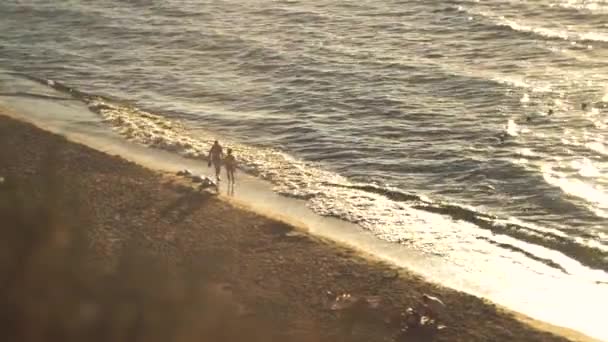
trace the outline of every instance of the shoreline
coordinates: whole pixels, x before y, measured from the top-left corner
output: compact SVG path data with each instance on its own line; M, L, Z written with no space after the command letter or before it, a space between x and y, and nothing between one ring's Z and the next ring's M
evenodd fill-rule
M365 336L377 341L393 335L394 331L377 322L366 322L360 326L372 326L345 337L343 330L343 320L327 310L325 292L381 296L391 310L401 310L416 305L423 292L438 296L449 306L445 324L449 327L433 336L435 341L562 341L565 337L579 341L594 340L569 329L552 326L500 308L485 300L431 283L416 275L332 241L302 232L297 227L254 211L245 203L226 198L198 194L171 176L147 169L118 157L99 152L16 120L0 116L0 140L3 146L15 146L0 153L0 174L30 196L37 192L32 184L40 181L40 177L61 184L64 189L54 208L62 216L68 216L75 199L81 200L91 249L85 252L95 274L115 274L120 268L120 255L125 254L125 246L149 256L171 273L203 269L209 283L229 284L231 296L237 298L238 306L253 314L255 325L262 327L278 321L278 327L263 329L266 336L281 336L288 340L334 340L338 337L353 340ZM235 327L251 327L251 319L234 318ZM46 202L53 200L43 193L34 195ZM146 292L140 283L134 292Z

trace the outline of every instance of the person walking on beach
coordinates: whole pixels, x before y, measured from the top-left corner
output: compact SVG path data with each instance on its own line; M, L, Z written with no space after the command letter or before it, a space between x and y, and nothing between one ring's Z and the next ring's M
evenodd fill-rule
M234 174L236 169L236 160L233 154L232 153L232 149L228 147L226 156L224 159L224 164L226 169L228 181L234 184L235 182Z
M216 140L211 148L209 152L208 159L209 161L208 166L210 167L212 163L215 168L217 182L218 181L219 183L220 179L220 173L221 169L222 159L224 155L222 147L217 140Z

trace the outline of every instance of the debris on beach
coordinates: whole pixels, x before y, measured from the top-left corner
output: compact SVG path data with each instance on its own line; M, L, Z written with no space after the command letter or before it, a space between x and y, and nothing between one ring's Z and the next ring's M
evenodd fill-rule
M199 176L193 176L191 177L192 181L196 183L200 183L199 187L198 188L199 191L208 189L212 188L218 191L219 189L218 185L212 180L209 177L201 175L197 175Z
M1 176L0 177L0 185L3 185L5 182L5 178Z
M193 182L197 183L201 183L205 182L206 178L207 179L209 178L203 175L194 175L190 177L192 181Z
M343 310L349 308L353 306L357 300L357 298L347 293L339 295L335 297L333 301L329 307L330 310L334 311L338 311ZM332 293L328 293L329 296Z
M405 312L404 317L405 315L405 327L408 328L417 328L421 326L423 324L422 319L422 315L412 308L410 306Z
M402 319L399 330L392 340L395 342L402 342L414 340L432 340L434 335L440 330L447 328L443 325L436 325L436 322L423 315L415 309L408 307L406 311L401 315Z
M297 240L304 239L308 237L305 233L296 231L289 231L284 234L284 237L290 239Z
M398 278L399 276L399 274L397 270L390 270L382 272L382 275L383 279L388 280L393 280Z
M218 184L210 178L204 175L195 175L190 169L184 169L177 172L176 175L179 176L184 177L194 183L199 183L198 191L209 189L215 189L217 193L219 190Z
M328 305L329 310L338 312L344 323L350 330L354 329L358 326L371 324L374 326L384 325L387 329L395 329L395 333L393 341L412 341L411 337L420 338L430 338L440 330L446 329L446 326L438 324L436 318L428 315L425 307L417 309L409 307L404 311L392 309L384 299L380 296L356 296L349 293L343 293L336 296L330 291L326 291L327 298L335 298Z
M381 297L377 296L353 296L348 293L343 293L345 294L338 295L333 301L329 308L333 311L338 311L350 309L356 307L366 308L371 309L376 309L380 307L381 303Z
M181 170L177 172L177 175L180 176L191 176L194 174L188 169L183 169L185 170Z
M427 315L431 316L431 318L436 319L445 311L446 307L445 303L438 298L427 294L423 294L422 297L423 305Z

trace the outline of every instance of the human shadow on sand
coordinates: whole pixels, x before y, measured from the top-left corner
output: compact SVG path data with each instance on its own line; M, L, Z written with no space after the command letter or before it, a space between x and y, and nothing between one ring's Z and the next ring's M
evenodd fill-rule
M169 218L172 223L180 222L202 207L213 195L213 194L206 192L187 191L189 192L183 192L181 196L165 207L161 212L161 216Z
M422 326L424 327L413 328L402 330L395 335L394 342L431 342L435 340L438 335L438 333L434 326L430 326L426 327Z

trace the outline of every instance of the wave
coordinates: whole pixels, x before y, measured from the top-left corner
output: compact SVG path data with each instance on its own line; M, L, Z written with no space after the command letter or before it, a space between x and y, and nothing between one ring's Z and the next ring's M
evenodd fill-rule
M593 141L595 142L589 142L585 144L585 147L603 156L608 156L608 149L604 144L604 143L597 141Z
M608 3L604 0L597 1L591 0L568 0L568 1L557 4L560 8L569 9L574 9L579 11L590 12L595 14L608 13Z
M495 239L495 235L510 237L510 246L522 245L508 249L513 252L532 244L562 253L590 267L607 270L608 248L592 247L561 231L501 218L461 205L433 200L417 194L408 193L396 188L366 183L354 183L336 173L324 170L316 164L298 159L276 149L253 147L222 138L223 143L234 150L242 170L270 181L276 193L306 200L310 208L321 215L337 217L357 224L385 240L411 244L415 247L434 253L452 253L455 246L449 242L457 237L477 244L482 239L490 239L492 245L499 246L505 243ZM103 121L128 140L150 147L174 152L189 158L205 160L208 149L215 138L213 134L199 130L193 136L183 123L160 115L147 112L125 102L85 93L58 82L27 76L31 79L65 93L86 103L89 109L102 117ZM554 262L547 261L542 263L557 269L563 269ZM536 255L533 259L537 261L547 260L546 256ZM470 234L463 236L463 230L470 230ZM534 253L528 250L519 254ZM431 241L424 241L426 235Z
M555 166L548 164L544 164L541 171L546 182L561 189L567 195L579 198L589 203L594 204L593 212L599 217L608 218L608 193L605 192L584 180L572 177L568 177L555 169L559 169L559 164ZM572 167L576 170L577 176L584 178L594 177L600 174L590 161L587 162L584 161L580 162L573 162Z
M552 93L554 85L549 83L536 80L532 80L523 75L511 74L484 69L477 66L474 68L464 63L460 64L452 63L427 57L416 57L409 61L395 61L381 62L375 61L374 64L385 67L400 69L406 72L411 72L413 70L420 69L424 66L432 69L433 74L441 74L446 81L453 81L456 77L461 79L468 84L472 82L480 82L485 83L482 87L489 84L493 86L498 85L516 88L528 89L533 93Z
M530 23L526 23L507 18L504 16L487 11L476 10L460 6L459 10L464 11L472 15L475 15L483 17L487 19L493 24L500 27L506 27L514 31L540 36L546 38L571 41L594 42L608 42L608 34L600 32L579 32L555 28L550 28Z

